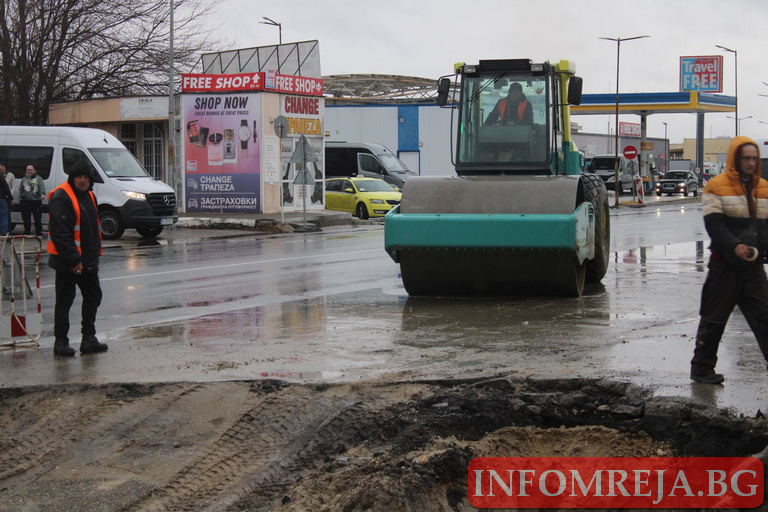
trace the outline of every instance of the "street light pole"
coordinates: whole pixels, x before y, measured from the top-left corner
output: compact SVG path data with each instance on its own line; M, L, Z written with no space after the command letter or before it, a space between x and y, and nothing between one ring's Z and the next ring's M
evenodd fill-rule
M619 206L619 198L621 187L619 176L620 159L619 150L619 80L620 58L620 44L622 41L626 41L650 37L650 36L645 35L626 38L617 38L601 37L598 39L613 41L617 42L616 88L615 124L616 133L615 148L615 206Z
M174 57L173 38L174 16L174 0L170 0L170 25L169 38L170 40L169 47L169 125L167 139L167 149L166 154L169 161L166 170L167 174L165 182L170 186L174 188L174 165L171 148L173 148L174 153L178 148L173 147L174 141L175 127L174 110L174 92L173 88L174 82Z
M665 131L665 164L664 173L668 172L669 166L669 143L667 135L667 123L663 122L664 127Z
M736 120L735 124L736 136L740 135L739 134L738 109L738 66L737 51L720 45L716 45L717 48L720 48L725 51L730 52L734 54L735 70L735 116Z
M281 23L279 23L267 17L263 17L263 19L267 21L259 22L259 23L273 26L277 26L279 30L279 44L282 44L281 27Z
M738 129L737 132L737 136L740 132L740 122L743 120L752 118L754 116L748 116L740 118L732 116L726 116L727 118L736 119Z

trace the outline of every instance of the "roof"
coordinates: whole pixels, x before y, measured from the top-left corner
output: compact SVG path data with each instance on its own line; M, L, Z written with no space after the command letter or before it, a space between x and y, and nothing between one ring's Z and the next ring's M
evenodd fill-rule
M667 93L629 93L619 94L619 112L623 114L633 113L637 115L659 113L692 113L735 112L735 97L709 93L693 92L669 92ZM616 94L584 94L580 105L571 106L571 114L608 114L616 112Z
M383 103L400 102L417 102L432 101L436 98L438 81L433 79L396 75L358 74L350 74L346 75L340 75L322 76L326 100L337 100L356 102L374 103L378 101Z

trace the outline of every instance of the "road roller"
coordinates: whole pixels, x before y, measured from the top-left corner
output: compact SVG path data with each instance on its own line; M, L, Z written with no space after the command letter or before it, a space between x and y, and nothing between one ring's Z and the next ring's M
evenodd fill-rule
M404 287L410 296L581 296L586 282L599 282L607 271L610 241L609 208L606 188L597 175L583 174L584 158L571 139L570 106L581 102L582 79L575 75L575 65L568 61L536 63L526 59L480 61L477 65L458 64L453 75L439 79L437 102L442 107L453 109L458 118L452 161L456 175L410 177L403 186L401 203L385 217L385 250L399 264Z

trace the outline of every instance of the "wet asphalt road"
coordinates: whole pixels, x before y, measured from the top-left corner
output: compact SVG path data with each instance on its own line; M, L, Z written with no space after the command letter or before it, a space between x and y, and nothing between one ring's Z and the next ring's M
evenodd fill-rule
M246 232L181 230L162 235L158 242L144 243L130 233L118 242L109 242L100 266L104 299L97 324L100 339L110 344L109 353L63 360L52 356L53 273L45 265L41 274L45 333L39 349L0 352L0 386L78 383L233 380L271 377L295 381L351 381L384 377L405 380L487 376L507 373L616 378L655 388L660 395L692 396L751 416L766 406L766 366L749 329L740 313L731 317L717 368L727 376L724 387L692 384L687 375L698 318L699 294L706 274L707 242L698 201L681 204L658 203L644 208L623 207L612 213L612 262L602 284L588 286L584 296L576 299L434 300L408 298L403 290L396 266L383 250L383 225L324 229L322 233L261 236ZM79 336L71 336L76 348Z

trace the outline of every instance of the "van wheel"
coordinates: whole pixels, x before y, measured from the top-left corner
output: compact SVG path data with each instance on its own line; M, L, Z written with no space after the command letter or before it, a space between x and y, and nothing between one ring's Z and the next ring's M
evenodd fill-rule
M153 238L158 236L163 230L165 226L151 226L149 227L139 227L135 228L138 234L144 238Z
M362 220L366 220L370 217L369 216L367 209L364 203L359 203L356 210L357 212L357 217Z
M123 223L120 217L116 212L110 211L104 211L100 213L100 225L103 239L114 240L120 238L124 232L124 228Z

